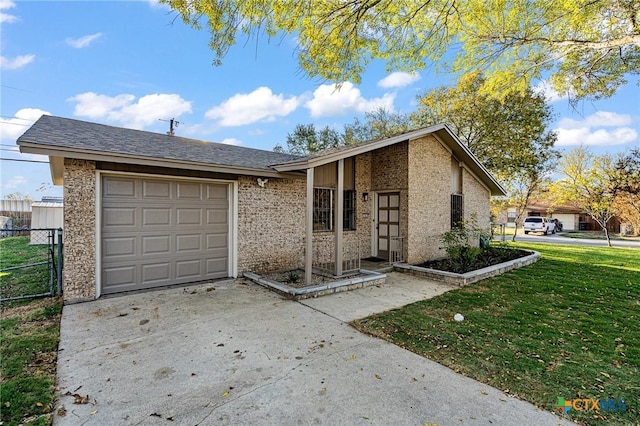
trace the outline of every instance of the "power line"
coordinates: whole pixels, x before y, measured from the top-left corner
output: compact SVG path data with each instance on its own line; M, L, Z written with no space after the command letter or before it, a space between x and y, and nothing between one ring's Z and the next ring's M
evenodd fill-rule
M34 160L13 159L8 158L4 158L0 157L0 160L7 161L25 162L36 163L49 163L48 161Z
M2 121L0 122L1 124L14 125L26 127L29 127L30 125L31 124L14 123L6 121Z
M1 85L1 87L15 90L27 92L31 92L28 90L6 85Z
M16 116L0 115L1 118L8 119L14 119L31 122L33 121L32 119L28 119L22 118Z

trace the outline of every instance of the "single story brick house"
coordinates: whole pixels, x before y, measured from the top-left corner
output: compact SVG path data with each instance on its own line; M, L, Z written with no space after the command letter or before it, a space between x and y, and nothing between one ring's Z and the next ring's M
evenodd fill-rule
M107 294L242 275L244 271L264 272L302 267L309 283L312 267L328 266L337 277L354 268L353 260L372 256L394 261L416 262L443 256L438 236L475 212L480 226L488 227L490 195L505 195L501 186L446 125L438 125L356 145L329 150L306 157L221 144L44 115L18 139L21 152L49 155L53 184L64 186L64 295L66 303L91 300Z

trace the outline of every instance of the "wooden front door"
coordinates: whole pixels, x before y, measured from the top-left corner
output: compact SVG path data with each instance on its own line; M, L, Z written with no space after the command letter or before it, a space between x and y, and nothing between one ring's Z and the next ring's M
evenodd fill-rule
M392 238L400 236L399 218L400 206L400 193L384 193L378 194L378 209L377 213L378 233L377 240L378 238L378 257L387 260L390 258L390 250L392 247Z

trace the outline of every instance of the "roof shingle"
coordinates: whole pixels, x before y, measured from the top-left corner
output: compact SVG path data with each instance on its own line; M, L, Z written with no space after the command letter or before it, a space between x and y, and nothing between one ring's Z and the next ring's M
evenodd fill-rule
M48 115L44 115L17 140L18 144L25 142L46 146L93 151L97 153L112 153L145 157L185 161L208 164L256 169L272 170L271 165L290 161L300 157L281 153L186 138L151 132L117 127Z

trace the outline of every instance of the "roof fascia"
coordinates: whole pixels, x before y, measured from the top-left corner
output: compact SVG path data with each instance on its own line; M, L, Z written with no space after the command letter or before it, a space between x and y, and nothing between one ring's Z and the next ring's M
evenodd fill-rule
M280 164L272 165L276 170L283 171L304 170L309 168L321 166L342 159L366 153L378 149L398 143L421 137L428 134L433 133L444 128L443 124L429 127L406 133L366 144L360 145L308 159Z
M41 145L23 141L19 143L21 152L44 155L48 155L50 158L54 157L79 159L93 161L98 161L142 165L206 171L231 174L255 176L278 178L299 178L303 175L299 173L281 173L275 170L258 169L193 162L132 155L91 151L72 148L43 146ZM54 169L57 171L60 166L64 167L63 164L52 165L52 174ZM52 176L55 183L59 175L58 172Z

